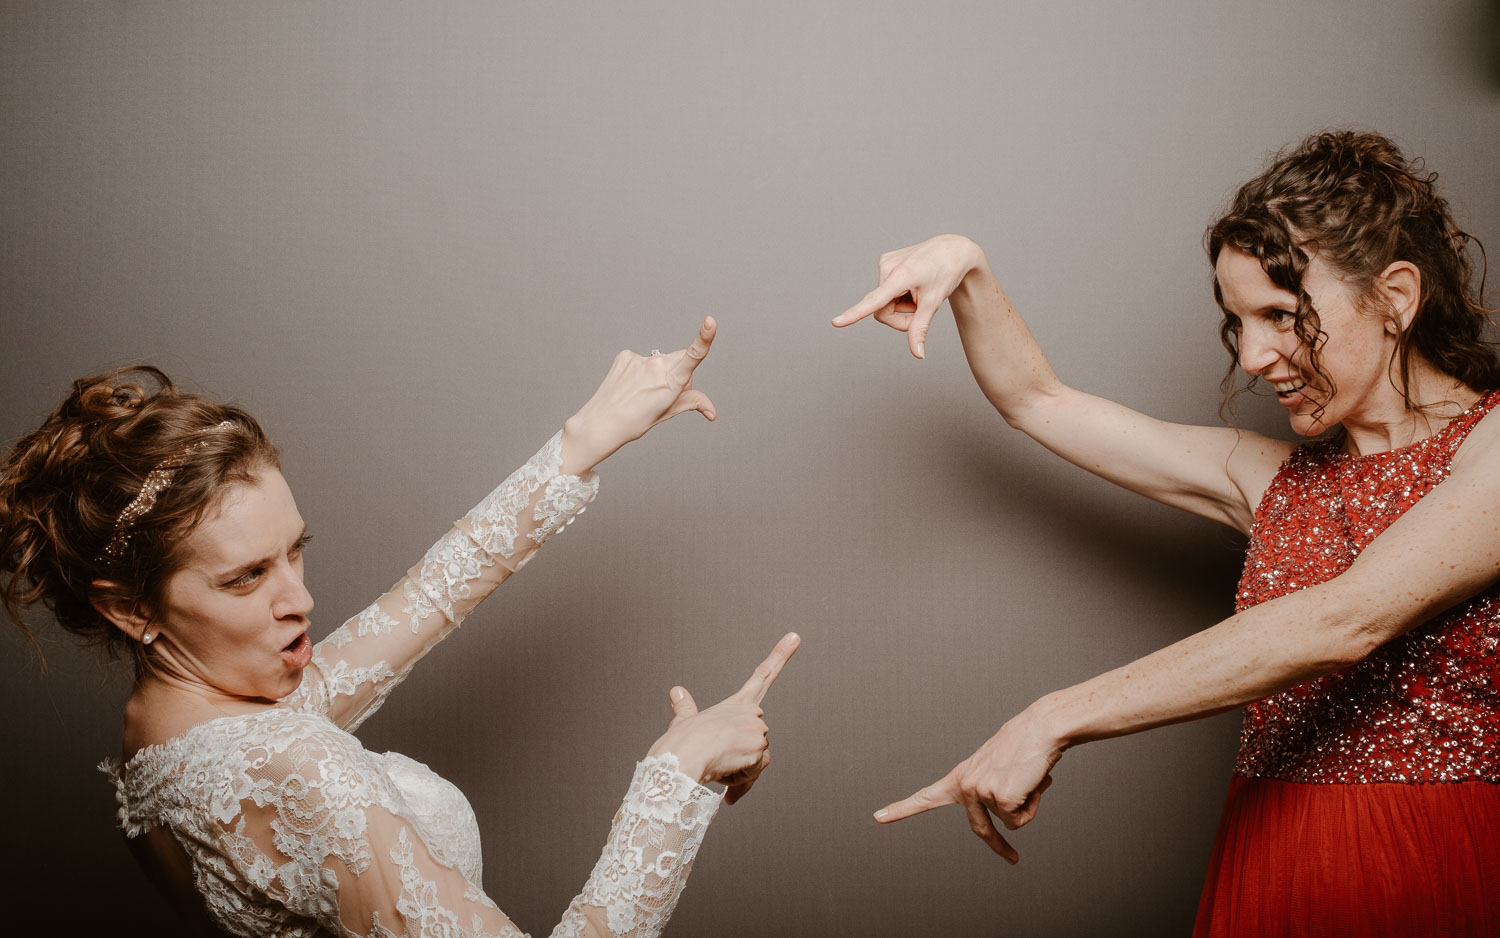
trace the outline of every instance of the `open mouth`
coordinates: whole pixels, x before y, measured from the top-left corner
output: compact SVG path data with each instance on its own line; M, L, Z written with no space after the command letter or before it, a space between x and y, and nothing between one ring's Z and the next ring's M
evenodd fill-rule
M281 654L289 663L298 668L306 667L310 662L312 654L312 644L306 632L300 634L294 639L281 649Z

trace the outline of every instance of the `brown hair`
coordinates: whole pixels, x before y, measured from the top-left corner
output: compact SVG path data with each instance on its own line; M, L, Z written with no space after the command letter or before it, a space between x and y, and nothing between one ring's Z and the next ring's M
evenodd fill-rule
M1421 294L1417 312L1407 328L1399 331L1394 359L1399 368L1401 393L1408 408L1421 409L1409 396L1411 356L1414 350L1438 369L1477 390L1500 388L1500 362L1484 334L1493 312L1482 303L1487 262L1481 243L1456 225L1445 199L1435 191L1436 173L1427 172L1421 159L1409 161L1395 144L1380 134L1343 131L1311 135L1293 150L1280 153L1270 167L1238 189L1229 210L1209 228L1205 241L1211 263L1216 264L1221 250L1228 244L1257 259L1273 283L1298 297L1292 329L1309 352L1309 365L1333 394L1335 389L1321 362L1320 347L1326 339L1317 312L1301 284L1313 252L1368 304L1374 301L1374 281L1392 262L1408 261L1420 271ZM1231 358L1224 382L1227 393L1232 387L1238 356L1238 319L1225 308L1219 335ZM1467 248L1471 243L1479 249L1480 277L1475 289ZM1214 296L1223 310L1222 293L1215 279Z
M259 470L279 467L279 454L255 418L240 408L179 390L160 369L142 364L74 381L72 393L42 425L16 442L0 463L0 571L8 575L0 591L5 609L40 654L40 645L22 617L23 608L41 600L65 630L106 645L114 654L129 648L139 669L145 666L145 651L92 607L96 579L116 584L111 593L148 613L158 608L167 580L185 561L187 534L218 505L229 485L254 481ZM123 510L140 496L149 474L164 464L176 466L169 483L159 491L154 505L136 520L119 524ZM128 538L107 553L106 548L121 528L128 528Z

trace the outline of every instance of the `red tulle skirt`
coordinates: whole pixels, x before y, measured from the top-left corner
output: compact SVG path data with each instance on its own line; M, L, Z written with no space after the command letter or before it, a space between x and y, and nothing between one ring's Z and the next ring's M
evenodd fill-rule
M1201 895L1194 938L1291 938L1295 936L1441 936L1455 938L1500 936L1500 784L1480 781L1413 784L1300 784L1260 778L1233 778Z

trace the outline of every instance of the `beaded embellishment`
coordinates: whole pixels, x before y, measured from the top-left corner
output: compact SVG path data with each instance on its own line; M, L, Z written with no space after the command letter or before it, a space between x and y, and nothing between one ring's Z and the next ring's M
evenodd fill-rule
M205 439L189 445L180 453L157 464L147 475L137 495L117 516L112 536L98 558L120 559L128 548L135 523L153 509L161 492L171 485L179 468L185 463L191 454L207 445L209 441ZM215 433L234 427L234 422L226 420L202 431L206 433Z
M1355 665L1246 705L1235 774L1311 783L1353 783L1500 780L1500 583L1386 644ZM1500 402L1500 390L1487 395L1437 433L1408 447L1358 457L1343 453L1335 440L1301 445L1285 462L1258 507L1235 604L1239 610L1331 579L1349 567L1364 548L1401 515L1447 477L1453 455L1479 420Z

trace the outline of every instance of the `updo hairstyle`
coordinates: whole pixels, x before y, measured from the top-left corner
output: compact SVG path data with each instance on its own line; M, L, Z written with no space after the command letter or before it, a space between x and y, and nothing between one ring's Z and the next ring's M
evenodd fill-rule
M22 609L41 600L66 630L106 646L116 655L128 649L143 668L146 650L93 608L94 581L110 582L109 598L122 599L147 615L160 608L166 581L186 560L188 534L217 507L231 484L252 482L266 468L279 468L279 453L256 420L242 409L179 390L160 369L144 364L74 381L72 393L40 427L18 440L0 463L0 575L7 575L0 592L6 610L40 654L40 645L23 619ZM173 467L168 484L158 490L154 504L137 518L120 524L123 511L141 496L149 475L164 466Z
M1259 260L1271 281L1297 297L1293 330L1309 353L1309 365L1332 393L1334 384L1323 368L1319 349L1327 337L1302 281L1314 253L1354 290L1365 310L1394 315L1380 308L1374 281L1392 262L1408 261L1420 271L1420 304L1409 327L1398 331L1396 357L1406 406L1419 407L1409 396L1411 356L1414 350L1441 371L1477 390L1500 388L1500 363L1484 332L1494 310L1484 306L1485 255L1481 242L1459 228L1421 160L1408 160L1394 143L1380 134L1343 131L1312 135L1290 152L1282 151L1268 169L1239 188L1228 212L1209 228L1205 243L1213 265L1227 244ZM1226 309L1220 328L1221 339L1231 358L1224 387L1232 387L1238 356L1238 319ZM1479 249L1480 273L1478 288L1473 288L1468 248L1471 243ZM1221 288L1215 279L1214 296L1223 310Z

